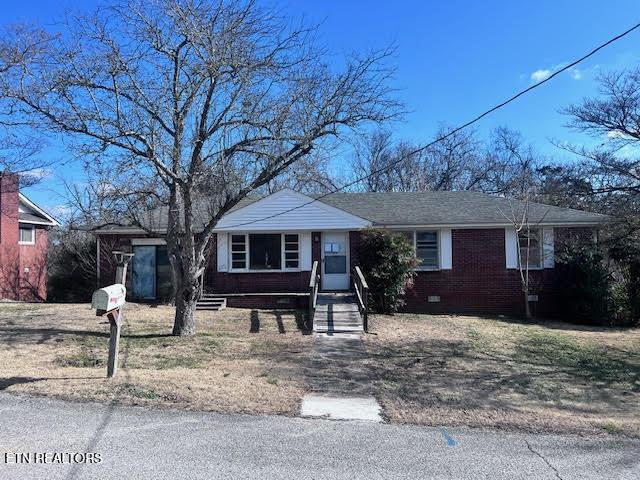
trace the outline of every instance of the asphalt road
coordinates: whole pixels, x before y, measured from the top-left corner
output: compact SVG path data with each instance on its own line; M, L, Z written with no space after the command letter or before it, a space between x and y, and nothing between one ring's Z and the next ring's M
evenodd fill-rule
M602 435L594 438L493 432L457 428L445 429L312 419L167 411L68 402L0 394L0 479L218 479L387 479L400 478L423 479L640 479L640 441ZM90 452L100 454L102 462L93 464L15 464L15 454L20 452L62 453Z

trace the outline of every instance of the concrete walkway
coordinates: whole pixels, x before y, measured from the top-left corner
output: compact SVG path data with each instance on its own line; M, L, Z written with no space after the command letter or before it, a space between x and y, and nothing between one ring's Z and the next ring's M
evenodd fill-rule
M228 415L209 413L173 411L67 402L0 394L0 479L61 480L94 479L106 480L171 478L176 480L211 479L289 479L296 478L368 480L387 479L422 479L562 480L640 479L640 441L608 436L586 437L493 432L460 428L447 429L360 422L342 422L270 416ZM102 461L97 464L14 464L12 454L21 452L82 452L99 453ZM5 454L10 454L9 463L5 463Z
M302 399L301 416L320 417L339 420L382 421L381 408L370 390L370 383L366 373L366 368L358 368L366 361L365 348L361 334L317 334L311 356L311 361L305 370L306 379L313 393L308 394Z

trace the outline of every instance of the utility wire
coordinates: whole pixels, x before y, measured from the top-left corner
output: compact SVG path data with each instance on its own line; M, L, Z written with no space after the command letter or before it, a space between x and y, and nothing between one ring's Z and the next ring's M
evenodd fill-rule
M381 173L398 164L410 157L417 154L446 139L460 131L476 123L485 117L502 108L524 95L550 81L557 76L566 71L572 68L618 40L626 36L640 27L640 22L630 28L606 41L579 58L556 71L544 79L515 94L507 99L478 115L474 118L448 132L423 146L413 150L386 165L333 190L316 197L309 201L278 213L267 216L262 218L224 227L226 229L235 228L248 225L277 217L282 215L309 205L340 191L355 185L372 176Z

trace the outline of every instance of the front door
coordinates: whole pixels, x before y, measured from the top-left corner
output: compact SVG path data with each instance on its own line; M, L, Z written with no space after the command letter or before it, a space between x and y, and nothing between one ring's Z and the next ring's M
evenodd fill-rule
M132 276L133 298L148 300L156 298L156 246L134 246L133 251L134 255L132 269Z
M321 284L323 290L348 290L350 285L349 268L349 241L348 232L325 232L322 236L322 273Z

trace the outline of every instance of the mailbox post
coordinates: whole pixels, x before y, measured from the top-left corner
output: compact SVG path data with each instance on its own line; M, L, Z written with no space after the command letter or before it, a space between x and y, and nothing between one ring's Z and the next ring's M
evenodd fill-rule
M121 325L124 318L124 308L126 296L126 277L128 264L133 256L133 254L126 253L119 251L114 251L113 254L117 264L115 284L95 291L92 298L92 307L96 309L96 315L101 316L106 315L109 320L110 326L109 352L108 356L107 375L109 378L114 377L117 371L119 344Z

